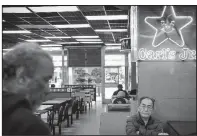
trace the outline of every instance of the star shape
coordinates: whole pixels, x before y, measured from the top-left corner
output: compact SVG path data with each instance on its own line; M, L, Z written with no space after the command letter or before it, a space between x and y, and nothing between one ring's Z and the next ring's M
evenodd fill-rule
M179 46L182 47L186 44L185 43L182 33L182 29L186 27L190 24L192 23L193 19L191 16L177 16L176 14L173 6L164 6L161 16L147 16L144 21L147 24L155 30L155 34L153 39L152 44L153 47L157 47L159 46L166 41L169 40ZM158 22L159 20L159 24ZM178 36L178 40L177 38Z

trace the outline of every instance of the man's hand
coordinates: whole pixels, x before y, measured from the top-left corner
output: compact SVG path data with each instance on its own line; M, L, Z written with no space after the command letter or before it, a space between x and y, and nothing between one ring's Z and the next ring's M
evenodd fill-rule
M139 135L139 131L137 131L136 134Z

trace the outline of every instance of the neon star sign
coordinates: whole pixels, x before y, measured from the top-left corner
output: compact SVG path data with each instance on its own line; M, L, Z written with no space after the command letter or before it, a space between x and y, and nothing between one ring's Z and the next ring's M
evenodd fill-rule
M166 41L169 40L179 46L182 47L186 44L185 43L182 33L182 29L186 27L190 24L192 23L193 19L191 16L177 16L176 14L173 6L164 6L161 16L149 16L145 18L145 23L146 23L155 30L155 34L153 39L152 44L153 47L157 47L159 46ZM160 20L160 23L157 23L158 20ZM177 37L180 37L178 41L177 38Z

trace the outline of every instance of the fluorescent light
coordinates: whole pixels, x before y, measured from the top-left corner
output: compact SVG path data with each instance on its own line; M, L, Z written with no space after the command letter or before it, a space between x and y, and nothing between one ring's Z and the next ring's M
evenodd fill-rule
M83 41L81 42L86 41L101 41L101 39L75 39L78 41Z
M60 37L56 36L58 37L44 37L50 39L55 39L60 38L61 39L65 39L72 38L68 36Z
M7 52L13 49L11 48L7 49L3 49L3 51Z
M52 40L40 40L34 39L32 40L25 40L28 42L47 42Z
M74 12L79 11L77 7L75 6L44 6L40 7L28 7L35 12Z
M121 48L121 46L109 46L104 49L108 50L120 50Z
M3 31L4 34L10 34L23 33L32 33L30 31L24 30L16 30L12 31Z
M4 7L3 9L3 13L31 13L31 11L30 11L25 7Z
M78 44L80 42L60 42L57 44Z
M96 43L104 43L102 42L81 42L79 43L84 43L88 44L91 43L89 44Z
M64 25L54 25L55 27L60 28L86 28L91 26L88 24L66 24Z
M56 45L52 44L49 44L45 45L41 45L39 46L46 47L62 47L62 45L57 45L59 44Z
M89 20L127 20L128 19L128 15L106 15L104 16L87 16L85 17Z
M96 32L127 32L127 29L95 29Z
M72 36L72 38L77 38L75 39L80 38L99 38L99 36Z
M43 50L52 51L62 50L62 48L60 47L42 47Z
M104 45L121 45L121 43L107 43Z

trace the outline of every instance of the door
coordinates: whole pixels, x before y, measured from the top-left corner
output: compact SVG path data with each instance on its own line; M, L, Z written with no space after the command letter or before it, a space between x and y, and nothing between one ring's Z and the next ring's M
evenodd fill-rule
M117 66L106 66L105 69L105 90L103 94L104 96L103 95L104 100L103 98L103 103L109 104L110 102L111 104L111 98L114 92L115 91L117 90L117 86L118 84L122 84L124 88L125 84L124 82L125 80L125 67Z

